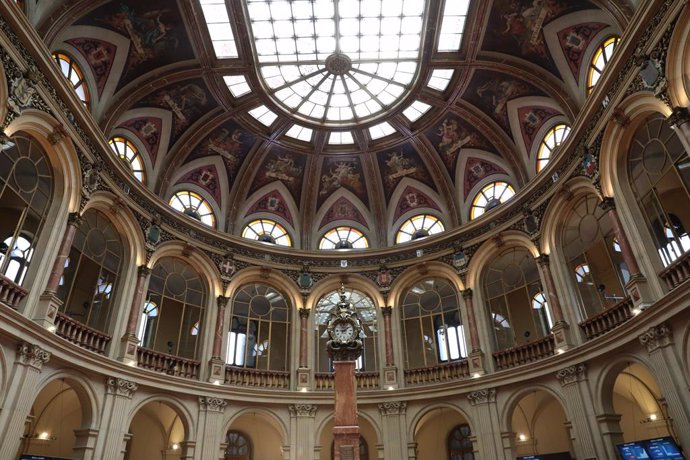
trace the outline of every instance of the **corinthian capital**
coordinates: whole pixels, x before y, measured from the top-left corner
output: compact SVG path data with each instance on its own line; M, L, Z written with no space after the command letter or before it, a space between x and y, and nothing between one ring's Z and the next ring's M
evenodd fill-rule
M586 374L586 367L584 363L580 363L582 364L573 365L560 370L556 373L556 377L563 387L569 384L574 383L585 378Z
M134 382L127 380L119 378L111 377L106 378L106 390L108 394L111 394L124 397L131 399L131 398L138 388L138 385Z
M289 406L288 409L291 417L314 417L318 408L318 405L308 404L295 404Z
M223 413L228 403L225 399L216 397L205 397L201 396L203 397L199 397L199 404L202 410L213 412Z
M652 327L639 336L640 343L646 347L649 353L650 353L661 347L669 345L672 340L672 331L666 322L662 324Z
M51 354L37 345L30 344L22 341L18 346L17 353L17 360L23 364L30 366L40 371L43 365L49 361Z
M401 415L406 413L407 406L407 402L403 401L393 401L391 402L385 402L378 405L380 413L385 416L390 415Z
M468 394L467 397L470 402L472 406L482 404L491 403L496 401L496 389L492 388L490 389L485 389L474 391Z

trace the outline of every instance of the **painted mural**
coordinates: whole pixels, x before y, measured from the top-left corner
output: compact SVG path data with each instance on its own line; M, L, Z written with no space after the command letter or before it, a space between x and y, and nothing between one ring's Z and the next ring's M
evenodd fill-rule
M172 63L195 58L192 47L176 2L168 0L148 0L144 2L137 0L123 0L118 2L110 2L96 9L78 21L77 24L105 28L125 36L130 42L128 55L124 70L118 85L118 89L145 73Z
M174 144L190 125L215 107L216 103L201 79L197 79L173 84L156 91L138 103L136 107L155 107L171 111L173 115L173 130L170 145Z
M473 148L498 154L497 151L493 146L478 130L455 115L449 114L442 122L433 128L429 129L425 134L437 150L441 157L451 177L455 177L455 171L457 166L459 153L464 148Z
M523 140L529 157L534 144L536 135L542 126L549 120L561 114L558 110L548 107L521 107L518 111L518 118L520 122L520 126Z
M222 207L221 198L221 191L218 176L218 171L214 165L205 165L187 173L176 182L179 183L192 183L197 185L208 192L215 200L218 205Z
M488 115L502 127L508 136L512 137L508 115L508 101L518 98L529 96L545 96L544 93L529 83L501 73L483 70L475 72L465 94L466 99L475 105Z
M495 174L507 174L507 172L501 167L492 162L477 158L472 157L467 159L465 166L463 185L463 194L464 200L467 200L469 193L475 185L485 178Z
M249 194L254 192L265 185L275 181L279 181L283 183L293 196L295 203L299 204L300 200L304 173L307 159L306 155L294 153L280 148L273 148L265 157L261 165L258 169L251 188Z
M379 166L383 181L386 202L390 202L390 198L398 184L406 177L420 181L435 190L434 184L426 167L413 146L408 143L397 149L392 151L386 151L377 155Z
M335 202L328 210L325 214L319 226L321 228L333 222L345 220L348 220L360 223L366 227L368 227L365 219L357 207L344 197L340 197Z
M569 0L494 0L493 6L489 20L487 30L492 32L485 34L483 49L519 56L548 70L560 78L560 74L550 54L543 31L545 25L562 16L578 11L597 8L587 1L574 2Z
M227 122L216 129L203 140L192 152L184 162L187 163L196 159L206 157L220 156L226 168L229 183L232 186L237 176L237 174L244 160L256 141L256 136L243 129L235 122Z
M609 25L601 23L585 23L566 28L558 33L559 42L575 80L579 85L580 70L585 53L596 35Z
M117 48L114 44L101 40L90 38L77 38L65 41L78 50L88 63L96 83L96 87L98 96L102 96L103 91L111 71Z
M156 160L159 147L162 129L162 121L160 118L150 117L141 117L128 120L119 126L135 134L144 144L152 164L154 166Z
M436 202L425 194L414 187L407 186L403 192L396 206L393 219L393 223L404 214L411 210L419 208L430 208L440 210Z
M368 207L368 199L361 162L358 157L338 157L329 157L324 160L322 165L318 198L317 207L321 207L324 201L333 193L337 190L342 187L352 192L356 196Z
M245 215L245 217L257 213L271 213L281 217L292 225L294 226L294 222L291 214L284 197L278 191L271 191L257 200L250 208Z

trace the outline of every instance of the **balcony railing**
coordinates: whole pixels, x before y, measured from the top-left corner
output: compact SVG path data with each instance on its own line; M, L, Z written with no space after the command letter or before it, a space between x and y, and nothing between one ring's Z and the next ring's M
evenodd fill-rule
M375 390L380 389L380 376L379 372L357 372L355 376L358 391L359 390ZM316 391L323 391L334 390L335 385L334 374L332 373L315 373L314 386Z
M506 369L537 361L553 355L555 351L555 345L553 335L550 335L539 340L515 347L499 351L493 353L495 363L498 370Z
M425 368L405 369L404 374L406 385L415 385L445 382L469 377L469 367L467 359Z
M686 252L660 273L659 276L666 284L669 290L671 290L675 288L686 280L690 278L690 252Z
M27 295L27 291L9 279L2 275L0 275L0 303L3 303L16 310L20 301Z
M138 362L138 366L147 369L159 372L164 372L169 375L193 379L198 379L200 363L201 362L159 352L145 348L139 347L137 351Z
M230 366L226 366L225 375L225 383L231 385L252 387L274 389L289 389L290 383L290 372L261 370L244 368Z
M81 347L100 354L104 354L107 346L111 340L111 336L82 324L76 321L63 313L58 312L56 316L55 323L56 329L55 333L66 340L76 344Z
M617 327L633 317L633 304L631 298L627 298L610 307L593 317L589 318L581 323L580 326L586 334L587 341L604 334Z

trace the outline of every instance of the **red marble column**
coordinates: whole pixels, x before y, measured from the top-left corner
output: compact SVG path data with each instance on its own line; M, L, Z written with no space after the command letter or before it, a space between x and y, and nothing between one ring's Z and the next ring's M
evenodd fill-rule
M554 324L563 323L564 319L563 311L556 290L549 264L549 255L541 255L535 259L541 271L542 276L548 296L548 308L549 306L553 315Z
M472 289L467 289L461 291L466 306L468 327L469 331L470 339L472 349L471 352L480 351L481 347L480 346L479 337L476 320L473 303L473 293Z
M611 197L605 197L599 205L601 209L607 212L612 225L615 236L621 248L622 256L628 268L631 277L638 276L641 274L637 261L633 253L628 239L624 231L616 209L614 199Z
M151 272L151 269L145 265L138 266L138 276L134 295L130 309L127 327L126 334L132 336L136 336L136 330L144 295L144 289L148 278Z
M394 353L393 347L392 332L391 320L392 314L392 306L387 306L385 307L381 307L381 311L383 316L384 326L385 354L386 367L390 367L395 366Z
M54 262L45 292L56 293L59 286L59 282L63 275L65 267L65 263L69 255L77 228L81 222L81 216L76 212L69 214L67 226L59 250L57 257Z
M221 355L222 339L224 331L224 323L226 308L229 299L224 296L217 296L217 314L215 331L214 336L212 356L213 359L220 359Z
M299 308L300 324L300 338L299 361L299 368L307 368L308 364L308 320L310 312L309 308Z
M355 374L355 361L334 361L335 385L335 417L333 430L334 440L334 460L341 460L340 456L341 446L353 446L354 460L359 460L359 429L357 417L356 385Z

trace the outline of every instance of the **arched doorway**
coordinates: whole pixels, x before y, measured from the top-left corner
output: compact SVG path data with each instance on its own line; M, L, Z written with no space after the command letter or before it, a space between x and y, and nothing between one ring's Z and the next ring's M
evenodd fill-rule
M448 407L438 407L424 414L417 423L414 433L414 440L417 445L417 459L474 460L474 452L472 440L472 431L468 420L458 411Z
M523 456L544 454L565 453L573 451L568 430L566 425L568 421L564 410L560 402L551 394L543 390L535 390L524 395L514 406L510 420L510 430L513 434L514 456Z
M250 410L241 413L238 417L234 418L226 432L224 441L225 449L225 460L251 460L276 459L283 458L282 449L284 444L283 431L277 420L273 415L263 411Z
M137 460L141 459L154 460L165 460L183 457L186 453L186 447L185 443L187 435L183 421L180 415L174 407L163 401L152 401L147 403L138 410L132 419L128 432L130 437L127 443L125 460Z

